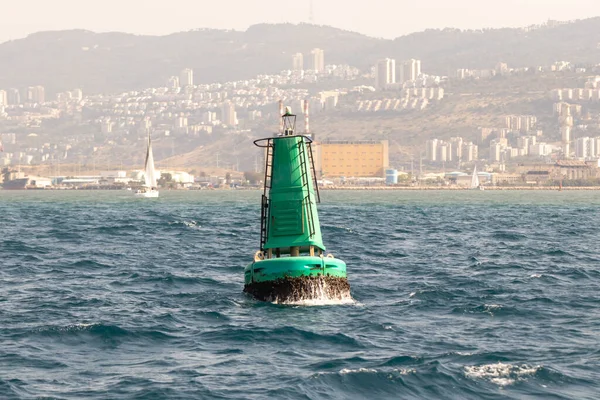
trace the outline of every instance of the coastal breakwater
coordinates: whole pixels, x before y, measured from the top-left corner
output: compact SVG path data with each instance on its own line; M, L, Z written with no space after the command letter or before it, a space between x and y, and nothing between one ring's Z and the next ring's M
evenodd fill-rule
M390 186L344 186L334 187L323 187L319 190L380 190L384 191L391 190L426 191L450 190L451 191L473 191L473 189L451 186L446 187L442 186L416 186L412 187ZM589 186L591 187L562 187L562 189L557 186L539 187L541 186L485 186L484 191L500 191L523 190L555 191L584 190L600 190L600 186L595 187Z

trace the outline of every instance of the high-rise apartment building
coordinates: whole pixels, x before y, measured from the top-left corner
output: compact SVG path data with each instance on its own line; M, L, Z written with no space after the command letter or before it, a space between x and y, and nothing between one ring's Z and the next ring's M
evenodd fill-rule
M7 106L8 104L8 96L6 91L4 90L0 90L0 106Z
M113 131L113 125L114 125L109 116L108 118L103 119L101 123L101 132L105 134L110 133Z
M185 113L180 113L180 115L175 117L175 127L181 129L188 127L188 118L183 114Z
M402 83L416 80L421 73L421 61L419 60L412 59L407 61L402 62L399 67L399 83Z
M172 76L168 79L167 83L167 87L170 89L176 89L180 87L179 78L176 76Z
M570 156L570 152L571 132L572 128L569 126L561 126L560 131L561 131L561 135L563 147L563 153L565 158L569 158Z
M318 73L324 72L325 68L324 56L324 52L322 49L316 48L311 51L310 56L310 62L309 69L311 69L317 72Z
M429 161L437 161L438 147L438 139L431 139L426 142L426 159Z
M28 102L34 102L35 92L35 88L33 87L28 87L25 93L27 103Z
M478 146L471 142L464 142L463 144L462 155L462 161L467 162L469 162L478 159Z
M81 89L73 89L75 90L71 91L71 98L76 101L81 101L83 98L83 93Z
M530 146L529 150L529 154L535 156L546 156L550 154L552 150L552 146L542 142L540 142Z
M536 136L522 136L517 138L517 147L519 151L519 155L524 156L528 155L530 147L536 144L537 139Z
M45 101L45 90L43 86L32 86L34 87L29 87L27 90L27 101L31 103L44 103Z
M517 116L506 116L505 119L505 127L513 131L520 131L521 129L521 119Z
M17 105L21 103L21 98L19 90L15 88L11 88L8 92L8 104L11 105Z
M505 117L505 127L511 131L515 131L528 132L534 128L537 122L537 118L532 115L510 115Z
M502 62L498 62L500 63L496 64L495 71L500 74L503 75L508 73L509 71L508 64Z
M390 84L394 84L396 81L396 69L395 60L387 58L378 61L376 65L375 76L375 85L377 89L384 89Z
M45 88L42 86L36 86L35 89L35 94L34 99L36 103L44 103L45 101Z
M189 68L185 68L187 69L182 70L179 77L179 83L182 87L193 86L193 70Z
M462 137L453 137L450 139L451 151L451 159L456 161L461 160L462 160L463 152L463 144L464 142Z
M208 111L203 114L202 115L202 120L201 120L203 124L213 124L217 119L217 117L216 112L215 112Z
M297 53L292 56L292 69L296 71L300 71L304 69L304 58L302 53Z
M438 153L437 157L438 161L443 162L447 162L452 161L452 146L451 144L447 142L441 141L441 142L438 146Z
M596 147L599 138L581 137L583 138L578 138L575 142L575 153L577 158L589 159L597 157L600 149Z
M324 109L328 111L334 110L337 106L338 100L338 95L330 95L325 97L323 101Z
M230 126L237 126L238 122L234 104L228 101L223 103L221 111L222 111L221 120L223 124Z
M490 153L489 160L492 162L498 162L503 161L503 152L506 147L507 147L501 138L500 140L492 140L490 143Z
M434 138L426 142L426 160L433 162L468 162L478 159L478 149L477 145L471 142L467 142L461 137L453 137L448 141L446 141Z

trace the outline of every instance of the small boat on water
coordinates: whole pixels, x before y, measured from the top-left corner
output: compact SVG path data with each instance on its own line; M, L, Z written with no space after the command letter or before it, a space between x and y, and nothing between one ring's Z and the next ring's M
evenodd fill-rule
M484 188L480 183L478 175L476 169L476 165L473 170L473 171L470 188L473 190L484 190Z
M143 188L136 191L135 195L136 197L157 198L159 197L159 192L157 188L156 169L155 171L152 149L150 133L148 136L148 143L144 171L145 172L144 177L145 182Z

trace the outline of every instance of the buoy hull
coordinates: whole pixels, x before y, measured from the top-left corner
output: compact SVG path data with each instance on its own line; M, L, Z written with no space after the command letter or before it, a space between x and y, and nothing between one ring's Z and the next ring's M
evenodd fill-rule
M301 256L299 257L287 257L267 259L253 262L245 268L245 284L269 281L274 281L281 278L292 277L315 276L328 276L346 278L346 265L344 261L332 257Z
M302 256L300 257L285 257L256 261L248 265L245 269L245 282L244 291L261 301L293 302L318 298L323 298L331 300L342 300L350 297L350 288L347 278L345 261L328 257L320 257Z

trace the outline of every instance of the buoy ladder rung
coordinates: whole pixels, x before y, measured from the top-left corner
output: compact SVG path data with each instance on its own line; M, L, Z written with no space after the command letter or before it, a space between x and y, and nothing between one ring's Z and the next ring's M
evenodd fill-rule
M302 187L306 188L307 196L302 200L307 209L306 212L308 221L309 231L310 237L313 237L315 233L315 227L314 222L311 195L309 183L308 169L305 160L305 147L301 145L305 138L301 138L300 142L298 142L299 150L298 156L300 160L299 165L301 172ZM309 150L309 155L312 153ZM311 160L313 158L309 156Z
M316 202L320 204L320 196L317 179L314 161L312 151L311 143L307 143L308 153L308 157L311 165L312 171L313 184L316 195Z
M268 215L269 199L266 192L272 187L272 173L274 144L271 139L269 139L266 147L265 166L264 189L262 197L261 212L261 233L260 235L261 239L260 248L262 252L267 241L268 229Z
M273 142L269 138L266 150L265 163L265 167L264 190L264 195L266 195L267 190L272 187L272 176L273 158L274 146Z
M267 239L268 229L268 212L269 200L267 196L263 194L262 198L261 211L261 231L260 236L261 240L260 247L261 251L265 251L264 247L266 243Z

